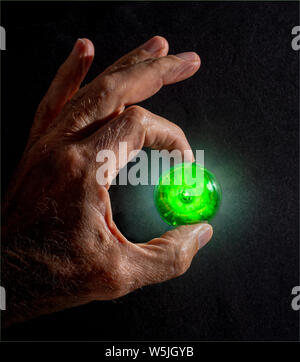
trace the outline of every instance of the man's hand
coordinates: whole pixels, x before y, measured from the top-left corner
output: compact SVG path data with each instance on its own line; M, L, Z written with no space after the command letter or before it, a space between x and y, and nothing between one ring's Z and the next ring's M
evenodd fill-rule
M164 38L156 36L143 45L124 56L84 87L80 86L92 62L94 55L94 46L88 39L79 39L65 63L60 67L47 93L38 108L24 155L7 194L3 212L2 247L2 284L7 290L7 310L3 313L7 325L43 314L82 304L94 300L107 300L117 298L147 284L158 283L181 275L188 269L195 254L212 237L212 228L207 224L181 226L144 244L132 244L120 232L113 221L108 190L110 185L100 186L96 181L96 155L102 148L114 151L118 160L118 142L127 142L128 154L133 150L148 147L171 150L191 150L182 130L174 124L134 104L149 98L163 86L183 80L193 75L200 66L200 59L194 52L168 56L168 43ZM109 170L110 176L114 177L113 170Z

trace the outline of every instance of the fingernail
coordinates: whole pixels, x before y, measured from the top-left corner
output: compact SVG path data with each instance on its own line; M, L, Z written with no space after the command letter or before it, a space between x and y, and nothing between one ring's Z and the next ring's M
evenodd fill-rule
M85 43L83 39L79 38L75 43L74 47L73 48L71 54L80 54L81 52L82 47Z
M199 58L197 54L193 52L185 52L177 54L176 53L176 57L177 57L186 61L193 62L198 61Z
M141 44L140 48L152 53L154 53L156 52L163 47L161 38L155 36L142 45Z
M199 249L203 247L210 239L212 235L212 227L208 224L202 224L199 229L198 234Z

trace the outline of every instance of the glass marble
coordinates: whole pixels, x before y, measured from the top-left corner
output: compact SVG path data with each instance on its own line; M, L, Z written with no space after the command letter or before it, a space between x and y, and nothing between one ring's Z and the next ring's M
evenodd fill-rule
M167 223L174 226L188 224L193 224L211 220L214 216L219 208L222 196L220 186L213 174L203 167L195 163L183 163L176 165L166 172L162 174L154 190L154 201L157 209L162 219Z

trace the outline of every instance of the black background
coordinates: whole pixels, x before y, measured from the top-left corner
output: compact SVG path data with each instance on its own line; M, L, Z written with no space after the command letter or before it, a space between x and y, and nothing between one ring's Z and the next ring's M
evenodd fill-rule
M184 130L194 149L204 149L206 166L216 174L223 188L223 202L220 212L212 222L214 229L214 238L196 257L189 271L182 277L162 284L143 288L114 302L95 302L85 306L43 317L2 331L2 340L299 340L298 313L291 310L291 289L299 283L298 204L298 65L298 53L291 49L291 29L299 23L298 2L199 2L81 3L77 2L27 3L2 3L1 23L7 30L7 51L1 52L2 176L2 192L4 191L24 148L36 107L59 66L65 58L78 37L88 37L95 43L96 58L87 78L87 82L121 55L157 34L168 38L171 53L192 50L198 52L202 60L201 70L189 80L165 88L149 100L143 102L143 106L179 124ZM112 191L112 202L117 222L123 232L134 240L146 240L162 231L163 226L150 203L145 207L140 188L135 192L117 189ZM150 195L150 187L144 194Z

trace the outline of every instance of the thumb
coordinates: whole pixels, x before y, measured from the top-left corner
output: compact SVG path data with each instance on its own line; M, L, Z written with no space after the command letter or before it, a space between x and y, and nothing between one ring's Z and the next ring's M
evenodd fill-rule
M133 277L136 284L140 286L162 282L179 276L186 272L190 266L194 256L211 238L213 233L212 227L209 224L204 223L200 224L188 225L181 226L173 230L167 232L160 237L153 239L147 243L143 244L133 244L139 249L135 256L134 263L136 264L131 271L135 271Z

